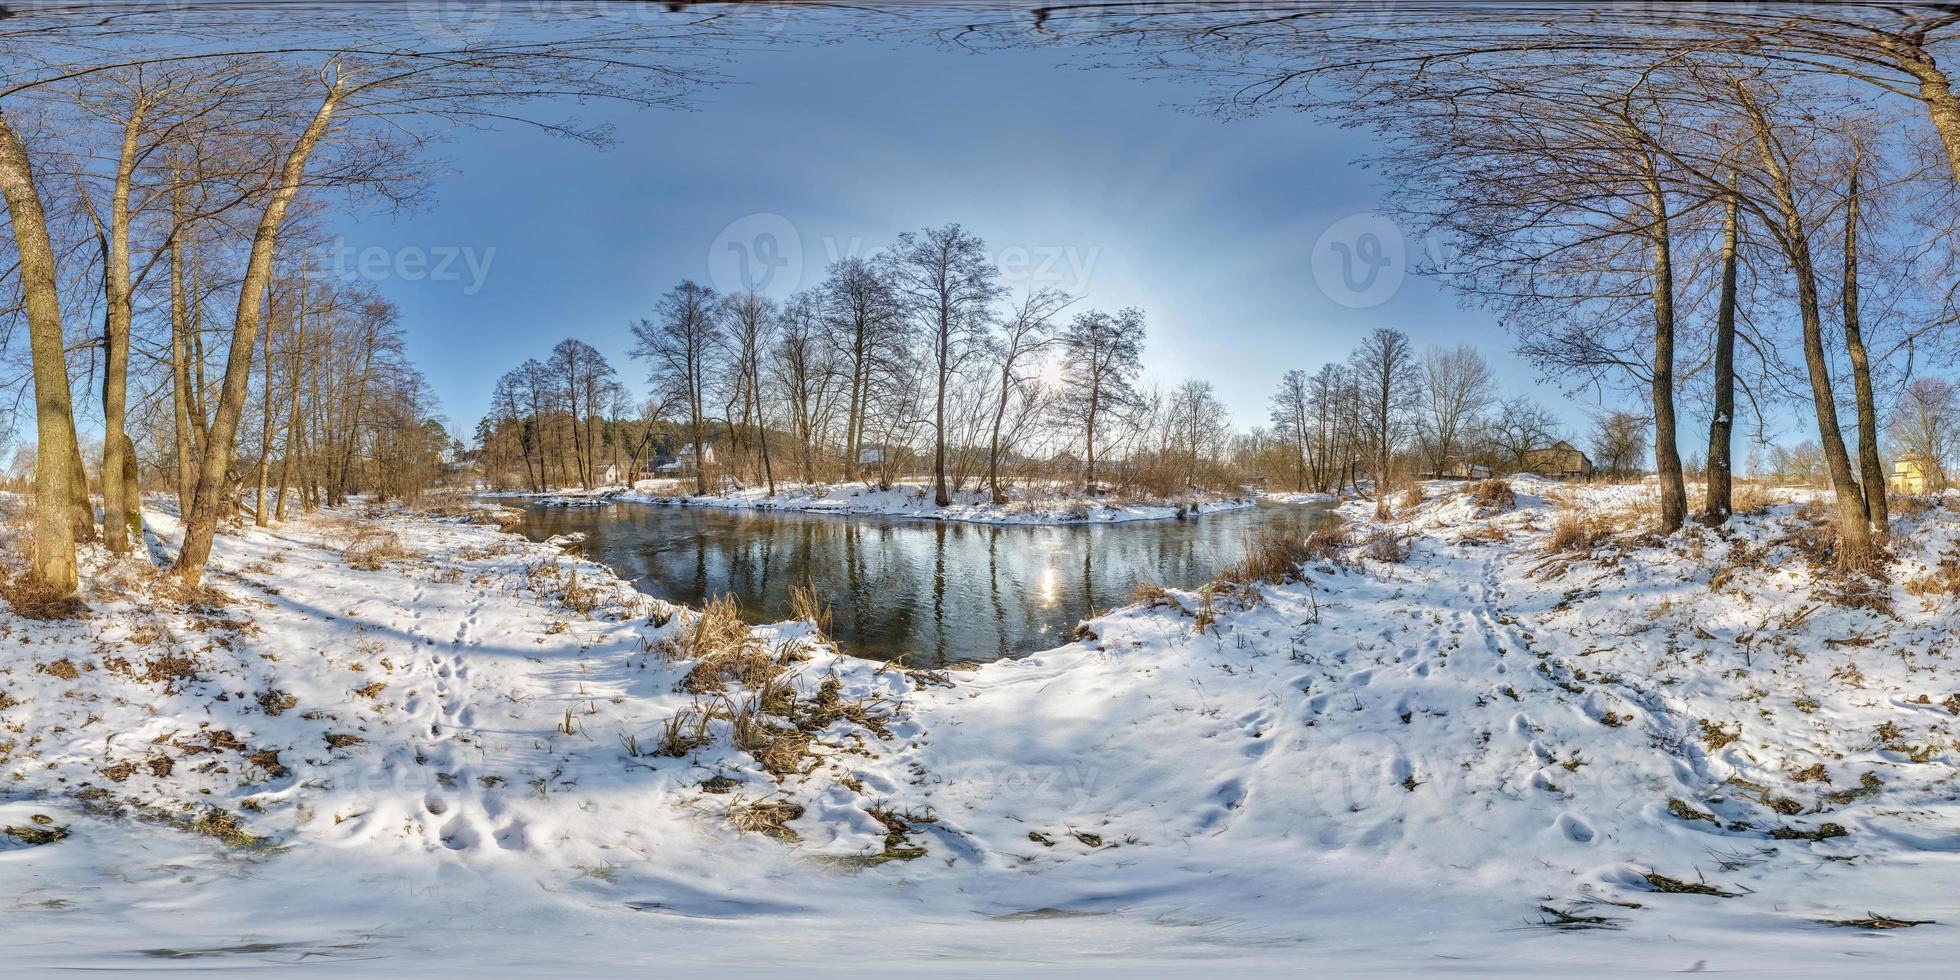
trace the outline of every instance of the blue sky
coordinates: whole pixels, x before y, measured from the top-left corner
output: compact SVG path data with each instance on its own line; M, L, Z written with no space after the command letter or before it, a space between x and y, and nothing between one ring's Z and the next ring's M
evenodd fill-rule
M443 170L428 204L409 214L357 214L337 221L347 267L365 269L402 308L414 358L431 380L451 422L465 431L484 411L496 376L570 335L605 351L628 383L644 391L644 371L628 357L628 326L683 277L725 284L737 275L731 241L755 249L757 232L775 235L777 264L769 293L816 284L829 256L878 248L900 231L957 220L983 237L1019 286L1049 283L1083 294L1083 307L1140 306L1149 316L1146 373L1166 386L1190 376L1214 382L1241 428L1264 423L1266 400L1283 371L1341 359L1360 336L1376 326L1400 327L1422 344L1477 343L1513 392L1537 388L1531 369L1510 353L1510 341L1485 313L1462 310L1438 285L1411 276L1390 287L1401 266L1352 264L1343 287L1338 263L1377 255L1365 236L1382 188L1355 160L1367 153L1366 135L1320 125L1298 112L1229 121L1179 110L1200 92L1177 82L1081 69L1065 51L966 52L855 41L821 47L784 45L741 54L725 68L736 82L701 93L689 112L584 107L616 125L617 144L601 151L526 129L461 133L439 148ZM1584 415L1549 388L1538 393L1580 426Z

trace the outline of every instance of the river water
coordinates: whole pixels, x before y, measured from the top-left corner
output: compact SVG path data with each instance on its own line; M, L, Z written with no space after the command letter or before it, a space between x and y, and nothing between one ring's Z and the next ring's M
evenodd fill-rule
M832 634L846 652L883 661L902 655L910 667L1014 657L1062 645L1080 620L1126 603L1139 581L1189 589L1204 583L1239 556L1249 536L1276 527L1305 533L1329 509L1327 504L1270 504L1190 519L1047 527L999 526L868 516L813 515L618 502L602 508L529 507L522 531L535 541L570 532L584 532L583 554L607 565L651 595L696 607L713 596L732 594L750 621L773 622L789 618L791 586L808 581L833 608Z

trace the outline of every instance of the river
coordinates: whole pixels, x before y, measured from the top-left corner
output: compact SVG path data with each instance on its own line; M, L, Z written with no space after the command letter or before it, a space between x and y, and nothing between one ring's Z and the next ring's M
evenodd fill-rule
M903 656L914 667L1020 656L1064 644L1080 620L1126 603L1139 581L1183 588L1200 586L1240 555L1248 536L1272 527L1306 532L1330 507L1326 504L1263 504L1191 519L1062 526L994 526L912 519L618 503L602 507L526 507L522 531L535 541L575 531L584 533L583 554L607 565L650 595L696 607L712 596L733 595L750 621L773 622L789 618L791 587L807 580L833 608L831 634L848 653L881 660Z

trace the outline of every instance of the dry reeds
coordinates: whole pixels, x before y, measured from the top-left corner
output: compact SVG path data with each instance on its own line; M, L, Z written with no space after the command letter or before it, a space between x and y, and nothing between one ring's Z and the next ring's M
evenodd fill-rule
M759 688L782 669L769 654L764 644L740 617L738 604L731 595L711 598L684 629L676 651L677 658L693 662L693 666L681 682L680 690L698 694L724 692L731 679L748 688Z
M1224 569L1215 581L1238 585L1250 585L1261 582L1281 583L1300 580L1299 566L1317 557L1307 539L1284 529L1273 529L1262 533L1248 536L1244 551L1239 560Z

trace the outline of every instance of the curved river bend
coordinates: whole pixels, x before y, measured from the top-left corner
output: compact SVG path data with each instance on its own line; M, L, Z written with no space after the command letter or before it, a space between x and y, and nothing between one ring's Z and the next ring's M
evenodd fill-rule
M1188 589L1208 581L1241 554L1248 536L1275 527L1306 533L1330 507L1326 504L1274 504L1210 514L1198 519L1041 527L984 525L911 519L617 503L600 508L526 507L523 532L535 541L570 532L585 533L584 554L607 565L651 595L696 607L715 595L733 594L747 619L767 623L789 618L791 586L808 581L833 608L832 634L847 652L880 660L906 655L905 664L918 667L1019 656L1064 644L1079 620L1130 601L1131 590L1141 581Z

